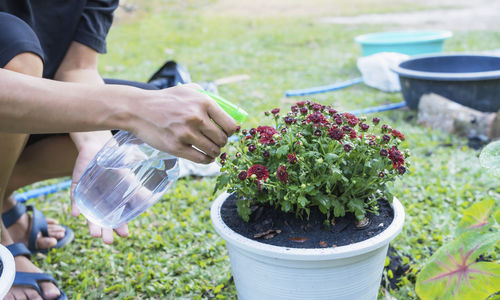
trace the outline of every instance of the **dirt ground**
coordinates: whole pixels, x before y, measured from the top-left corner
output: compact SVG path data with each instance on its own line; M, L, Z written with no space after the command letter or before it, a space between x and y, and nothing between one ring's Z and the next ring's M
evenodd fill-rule
M381 24L392 25L398 29L412 29L434 28L445 29L457 31L478 30L498 30L500 27L500 1L496 0L482 0L464 1L460 0L452 2L455 7L430 9L422 11L413 11L400 13L378 14L371 14L348 17L325 17L320 20L324 22L339 24ZM443 1L439 4L443 5Z

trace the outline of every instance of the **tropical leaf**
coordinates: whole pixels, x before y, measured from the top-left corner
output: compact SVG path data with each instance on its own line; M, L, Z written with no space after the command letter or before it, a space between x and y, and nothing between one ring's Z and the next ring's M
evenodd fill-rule
M494 199L488 199L475 203L465 210L462 219L459 223L457 229L457 235L473 230L478 231L485 231L492 226L494 222L492 218L490 218L494 205Z
M488 169L492 169L491 170L495 176L500 176L500 141L496 141L487 145L481 152L479 158L481 166Z
M431 299L450 300L475 299L479 300L484 299L500 290L500 263L479 261L475 260L489 249L493 247L500 237L499 233L481 234L474 232L470 232L462 235L453 241L443 246L431 257L429 261L419 274L417 278L416 291L419 297L423 300Z

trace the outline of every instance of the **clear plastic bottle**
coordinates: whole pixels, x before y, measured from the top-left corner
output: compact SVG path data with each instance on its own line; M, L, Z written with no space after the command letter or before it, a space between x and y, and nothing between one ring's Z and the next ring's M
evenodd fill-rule
M167 153L162 152L150 146L127 131L119 131L98 153L88 166L74 190L74 198L83 215L92 222L106 228L116 228L128 222L139 215L159 200L162 196L179 177L179 163L178 158ZM210 97L223 109L238 122L244 122L248 115L244 110L216 94L201 89L197 91Z
M169 154L158 150L150 146L127 131L119 131L98 153L88 166L78 183L74 191L74 198L83 215L92 222L106 228L115 228L128 222L139 215L159 200L178 178L179 174L179 165L178 158Z

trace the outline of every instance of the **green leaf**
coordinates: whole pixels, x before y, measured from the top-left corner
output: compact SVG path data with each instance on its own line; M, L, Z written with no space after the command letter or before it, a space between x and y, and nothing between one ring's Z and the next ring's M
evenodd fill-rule
M492 173L496 176L500 176L500 141L496 141L489 144L482 150L480 155L479 158L481 166L488 169L491 169Z
M340 217L345 215L345 210L344 205L337 200L333 200L332 203L334 207L334 216L336 217Z
M246 223L247 222L249 221L249 217L251 213L250 205L249 201L240 199L240 200L237 201L237 211L238 213Z
M338 159L338 155L334 153L327 153L325 156L326 161L331 164L332 164Z
M465 210L461 221L459 223L457 229L457 235L467 232L471 230L480 231L484 232L491 226L493 222L489 218L494 205L494 199L488 199L473 204L469 208Z
M288 154L289 148L289 146L287 145L283 145L281 146L277 149L276 154L280 157L284 156L284 155Z
M495 214L495 219L498 224L500 224L500 208Z
M329 209L331 205L330 202L330 196L328 196L322 193L318 193L318 194L314 196L314 200L320 205L325 207L325 208Z
M299 196L298 199L298 203L299 207L307 207L305 206L309 203L308 202L307 198L303 196Z
M231 175L227 173L222 173L217 179L215 187L213 193L217 192L217 191L225 188L229 182L231 178Z
M496 292L500 286L500 264L492 262L477 262L476 258L494 246L500 237L499 233L484 234L480 234L476 232L471 232L463 235L438 249L418 275L416 285L416 291L419 297L423 300L431 300L438 299L442 300L455 299L483 299Z
M290 202L288 201L284 201L281 203L281 207L282 211L287 212L289 212L292 208L292 206Z

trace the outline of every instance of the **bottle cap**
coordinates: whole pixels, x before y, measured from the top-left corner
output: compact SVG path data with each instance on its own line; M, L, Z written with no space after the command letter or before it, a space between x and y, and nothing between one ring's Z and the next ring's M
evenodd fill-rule
M232 103L216 94L215 94L211 92L200 89L198 89L199 92L207 95L217 102L218 105L225 111L234 119L239 123L243 123L246 119L248 117L248 113L241 108Z

